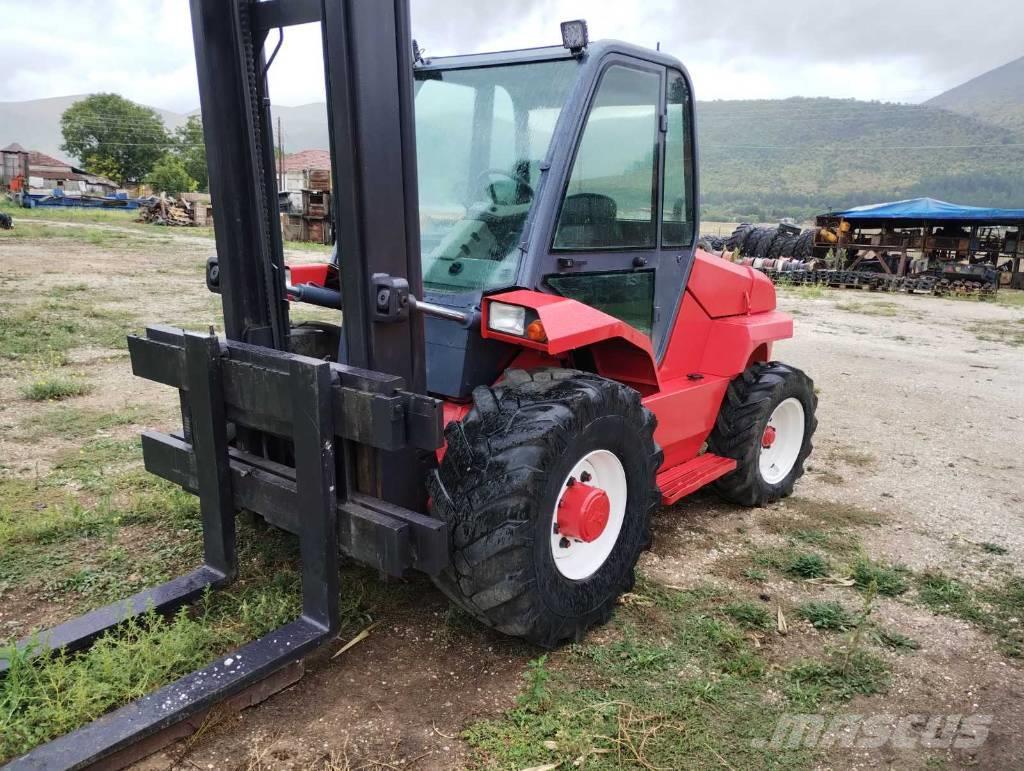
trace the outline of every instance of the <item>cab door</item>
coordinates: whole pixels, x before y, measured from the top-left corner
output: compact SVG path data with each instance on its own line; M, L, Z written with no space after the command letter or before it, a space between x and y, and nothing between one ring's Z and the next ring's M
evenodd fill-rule
M651 337L654 350L660 357L692 261L695 221L695 198L692 174L692 114L687 83L682 74L658 64L622 55L612 55L603 63L559 191L556 216L552 220L541 288L588 304L624 321Z

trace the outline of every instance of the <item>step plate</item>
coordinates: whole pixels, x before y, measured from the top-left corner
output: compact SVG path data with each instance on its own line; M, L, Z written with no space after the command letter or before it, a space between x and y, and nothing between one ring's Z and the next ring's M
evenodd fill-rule
M662 495L662 505L670 505L693 492L735 469L737 461L709 453L705 453L687 462L671 468L658 474L657 483Z

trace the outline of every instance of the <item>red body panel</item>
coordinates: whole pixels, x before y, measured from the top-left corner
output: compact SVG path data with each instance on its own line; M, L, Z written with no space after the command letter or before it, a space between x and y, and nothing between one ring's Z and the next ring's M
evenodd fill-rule
M309 264L288 265L289 275L292 285L309 284L324 287L327 280L331 265L327 263L311 263Z
M496 339L544 352L554 358L581 349L589 349L594 356L598 374L634 385L643 393L658 389L659 380L650 339L627 323L575 300L528 290L516 290L487 297L482 306L481 335L486 338ZM488 327L488 313L489 301L496 301L524 307L535 310L543 325L547 336L547 342L537 342L511 335L495 332Z
M690 292L711 318L769 311L775 308L776 300L774 286L764 274L749 267L736 265L697 249L686 291Z
M775 288L762 273L698 251L661 363L657 364L649 338L629 325L594 308L569 299L527 290L518 290L487 297L482 304L481 335L523 346L524 354L511 366L527 368L567 362L573 352L585 349L591 353L598 374L631 385L642 393L644 405L659 418L655 436L665 455L657 480L667 505L735 468L735 462L701 452L713 427L730 381L754 361L769 359L773 341L792 336L792 318L776 310ZM547 342L539 342L491 331L487 324L488 303L492 300L534 309L544 326Z

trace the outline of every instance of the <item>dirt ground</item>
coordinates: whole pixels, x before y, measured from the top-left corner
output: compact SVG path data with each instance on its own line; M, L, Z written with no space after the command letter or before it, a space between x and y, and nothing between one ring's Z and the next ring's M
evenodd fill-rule
M778 345L773 355L810 373L819 391L819 424L809 468L792 501L766 510L740 511L702 493L658 515L654 548L642 558L641 571L649 580L680 588L711 580L730 582L729 563L743 542L777 539L770 526L773 516L844 504L877 513L880 524L860 524L856 531L873 558L981 582L1018 565L1024 549L1024 494L1021 489L1024 448L1024 359L1022 349L985 332L996 325L1021 324L1022 308L927 297L876 296L854 291L811 297L782 292L779 306L796 314L796 337ZM307 662L307 674L299 683L247 712L224 718L195 741L173 747L138 765L148 771L175 768L226 769L371 767L437 769L464 768L468 750L458 735L473 719L499 714L513 704L525 663L539 653L479 628L453 638L447 603L426 581L412 581L404 599L391 604L370 637L336 659L323 652ZM1024 767L1024 677L1019 660L1002 657L990 637L962 621L888 598L875 611L887 625L923 643L913 655L891 654L894 682L887 694L855 699L848 712L866 715L993 715L989 739L977 750L948 752L941 767L919 749L894 746L839 751L824 765L843 768ZM213 243L173 239L155 249L142 244L111 250L61 239L59 250L33 240L0 243L0 282L5 304L27 302L40 288L79 281L142 319L201 328L216 322L217 304L204 290L201 267ZM98 386L75 403L107 409L144 405L149 427L171 427L175 408L166 389L132 378L125 354L80 349L72 362ZM17 399L19 379L0 371L0 473L23 477L44 472L57 452L73 444L58 437L29 443L18 437L27 418L48 406ZM836 588L772 580L763 590L772 600L833 597ZM11 604L6 609L20 627L51 620L52 609ZM796 649L817 632L802 628L786 640ZM1006 553L986 551L982 544L999 544Z

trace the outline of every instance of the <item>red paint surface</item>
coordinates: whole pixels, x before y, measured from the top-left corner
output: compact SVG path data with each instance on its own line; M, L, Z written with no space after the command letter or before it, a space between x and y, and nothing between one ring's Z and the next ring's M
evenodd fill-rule
M635 387L643 396L643 403L659 420L654 437L665 453L657 478L665 503L671 503L733 469L736 463L701 451L713 427L730 381L754 361L768 360L773 342L793 336L791 317L775 310L776 296L772 283L759 272L698 251L661 365L656 364L649 337L624 322L574 300L528 290L517 290L483 298L481 335L519 345L523 350L511 366L525 369L563 364L572 352L584 349L591 352L597 373ZM545 343L494 332L486 328L489 301L505 302L534 310L542 322L548 338ZM445 404L445 422L463 417L469 406Z
M564 537L572 538L589 543L599 538L607 525L610 513L610 501L606 492L599 488L578 481L567 488L558 504L557 516L558 533Z
M310 284L322 287L325 286L331 265L327 263L315 263L311 264L288 265L291 285Z

